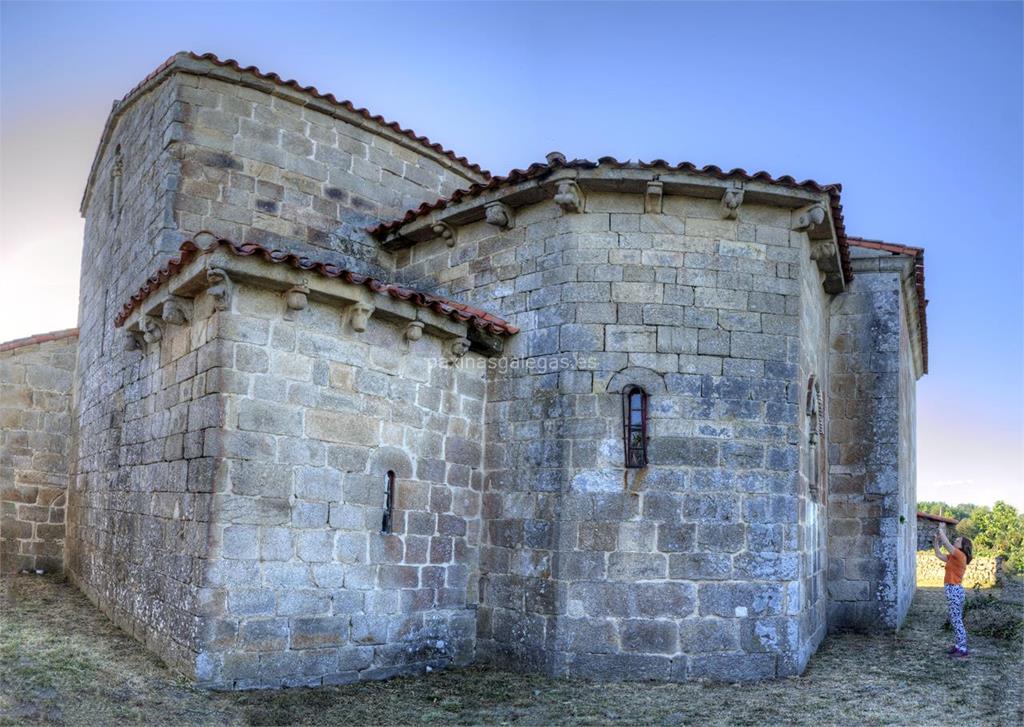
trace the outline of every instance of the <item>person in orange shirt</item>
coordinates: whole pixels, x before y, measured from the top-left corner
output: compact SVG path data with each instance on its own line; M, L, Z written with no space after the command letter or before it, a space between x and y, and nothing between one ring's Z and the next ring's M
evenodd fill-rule
M966 658L968 655L966 631L963 622L963 612L966 595L962 582L967 565L972 561L973 543L968 537L958 536L951 545L946 533L945 523L941 523L933 539L933 544L936 556L945 563L944 589L948 603L948 617L955 634L955 644L947 651L953 658ZM949 553L945 555L940 548L940 543Z

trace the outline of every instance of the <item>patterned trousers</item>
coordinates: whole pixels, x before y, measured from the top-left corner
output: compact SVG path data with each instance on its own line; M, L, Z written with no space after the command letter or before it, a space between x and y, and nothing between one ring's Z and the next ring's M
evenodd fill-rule
M952 585L946 584L944 588L948 603L948 618L955 634L955 647L963 651L967 651L967 634L963 622L963 615L965 599L965 590L962 585Z

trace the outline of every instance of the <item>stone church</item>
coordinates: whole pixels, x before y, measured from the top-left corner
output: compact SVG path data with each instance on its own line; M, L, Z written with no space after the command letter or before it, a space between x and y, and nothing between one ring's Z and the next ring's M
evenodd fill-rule
M0 345L2 570L61 570L113 621L202 685L229 689L345 683L474 662L595 679L749 680L799 674L829 629L898 629L913 595L915 544L915 383L928 369L922 249L849 236L838 185L681 163L570 159L562 154L498 177L428 139L330 94L207 54L179 53L112 106L86 186L79 328Z

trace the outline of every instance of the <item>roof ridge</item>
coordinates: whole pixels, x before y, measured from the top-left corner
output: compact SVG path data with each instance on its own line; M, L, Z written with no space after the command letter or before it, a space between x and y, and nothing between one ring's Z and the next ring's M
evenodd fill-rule
M30 345L54 341L79 335L79 330L76 326L75 328L64 329L43 333L33 335L0 343L0 352L6 352Z
M339 278L351 284L362 285L376 293L385 294L492 333L512 335L519 332L519 328L483 310L433 294L387 282L342 268L332 263L315 261L287 250L270 249L256 243L240 244L218 237L214 242L204 247L192 240L185 241L180 247L178 256L172 258L152 275L144 283L121 308L114 320L115 327L121 327L133 311L139 307L149 296L194 259L225 247L233 254L240 257L258 256L269 263L286 264L300 270L309 271L328 278ZM212 236L211 233L197 233L196 238L203 234Z

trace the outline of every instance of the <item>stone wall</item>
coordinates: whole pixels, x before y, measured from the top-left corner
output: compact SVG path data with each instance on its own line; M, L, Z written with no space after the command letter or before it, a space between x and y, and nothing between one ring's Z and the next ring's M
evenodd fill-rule
M391 139L399 135L355 113L348 114L352 123L325 114L309 95L265 81L244 82L244 75L180 56L173 66L144 83L114 110L104 135L83 204L85 227L79 315L81 338L74 423L78 443L73 486L69 493L66 559L68 576L121 627L146 643L155 652L190 674L196 670L201 612L200 599L208 548L214 470L203 441L205 430L220 427L228 383L221 381L212 334L171 332L158 353L130 351L130 339L112 324L115 315L151 274L177 252L181 242L204 228L237 241L257 241L298 251L313 248L356 269L377 269L390 263L369 254L364 225L447 192L465 181L445 156L420 145Z
M799 527L796 547L801 554L801 568L798 589L800 603L798 639L788 657L786 673L801 673L827 631L828 500L829 482L827 468L828 426L829 411L824 398L829 383L828 338L829 296L823 289L821 272L808 253L799 258L799 367L796 383L790 387L790 401L795 403L799 425L789 428L788 437L799 442L799 481L796 494L799 498ZM790 317L790 331L797 321ZM798 301L789 300L789 306Z
M101 149L86 202L79 312L80 339L74 414L78 453L69 497L65 561L67 576L117 624L187 673L192 671L204 511L173 506L181 494L203 492L188 484L190 465L194 483L201 463L191 464L182 447L191 409L202 405L205 389L193 384L197 356L192 340L173 341L162 353L141 358L127 349L125 336L113 327L113 317L126 300L178 246L171 209L180 165L164 150L163 137L178 122L173 83L151 88L119 113L110 141ZM178 541L183 534L192 550Z
M173 130L176 156L182 159L180 186L173 205L175 223L182 240L204 230L235 242L253 242L339 264L348 269L379 274L394 267L389 253L380 249L365 231L368 226L400 216L406 210L447 195L482 178L446 157L341 107L282 86L262 82L194 60L180 61L183 71L172 79L179 122Z
M232 311L217 313L210 326L217 331L223 410L209 412L224 428L207 432L203 452L216 457L209 564L201 593L206 610L198 676L203 684L226 688L335 684L472 661L474 655L481 506L485 360L472 352L455 367L445 364L441 339L428 334L415 343L405 340L403 326L374 316L363 333L354 332L337 306L312 301L293 321L282 319L282 295L269 290L238 286ZM381 532L387 471L397 476L393 533Z
M509 315L524 329L506 355L537 365L492 375L488 391L481 599L478 652L487 660L554 673L607 678L757 678L799 671L820 635L820 616L800 617L802 608L821 609L811 590L824 561L813 542L817 525L807 522L798 474L801 379L801 264L810 255L806 235L791 232L790 209L745 204L740 222L722 219L718 201L666 195L662 213L644 213L644 195L587 192L585 214L564 214L551 202L518 208L514 228L503 232L483 222L460 227L454 248L437 239L398 253L399 274L420 287L434 288ZM627 383L642 384L650 394L650 466L640 472L623 469L621 391ZM818 333L805 357L812 367L823 349L824 295L815 292L805 327Z
M24 570L55 572L62 571L66 497L70 460L72 382L78 342L76 329L33 337L0 345L0 575Z
M914 386L916 371L909 340L904 281L909 274L910 260L904 257L863 253L854 259L855 278L848 292L832 300L830 324L830 419L829 566L830 628L897 628L902 621L913 593L916 537L914 451Z
M943 587L945 571L945 563L936 557L930 547L926 550L919 550L916 554L916 585L920 587ZM968 589L978 586L985 588L997 586L997 558L993 556L975 556L967 567L963 579L963 586Z

